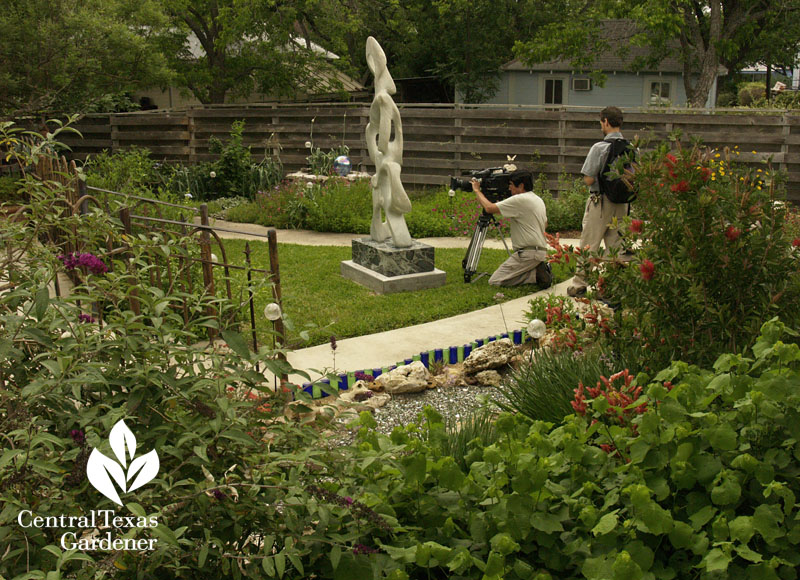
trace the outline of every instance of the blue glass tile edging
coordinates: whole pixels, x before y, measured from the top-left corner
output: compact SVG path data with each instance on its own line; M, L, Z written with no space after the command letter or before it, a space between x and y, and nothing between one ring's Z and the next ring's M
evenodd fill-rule
M479 347L502 338L511 338L513 344L519 345L530 339L524 330L516 330L510 333L503 333L498 336L493 336L483 339L477 339L471 343L460 346L451 346L447 348L439 348L420 353L388 367L370 369L339 374L336 386L338 390L347 390L355 384L355 374L359 372L370 374L375 378L400 366L407 365L417 360L423 363L426 368L430 368L430 362L443 362L447 364L456 364L466 359L473 350ZM325 378L313 383L304 383L302 387L304 391L316 399L325 396L320 383L330 386L330 379Z

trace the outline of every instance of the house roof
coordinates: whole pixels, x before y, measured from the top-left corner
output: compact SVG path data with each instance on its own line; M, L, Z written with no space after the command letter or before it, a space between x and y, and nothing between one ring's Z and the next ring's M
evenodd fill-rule
M599 22L602 29L601 37L607 40L609 44L609 50L596 55L591 69L607 72L630 72L632 68L631 64L635 59L642 57L647 58L650 54L650 49L646 47L631 45L631 39L639 31L634 21L627 19L610 19ZM503 65L502 70L519 71L571 71L575 70L569 59L556 59L552 61L528 65L524 64L517 58ZM683 63L674 56L668 56L655 66L645 67L641 72L683 73ZM623 48L627 50L623 57L619 55ZM679 49L678 41L675 39L674 46Z

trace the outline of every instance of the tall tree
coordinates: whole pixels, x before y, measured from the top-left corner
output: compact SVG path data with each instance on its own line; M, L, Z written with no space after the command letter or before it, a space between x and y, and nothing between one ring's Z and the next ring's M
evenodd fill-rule
M349 15L350 26L346 36L353 62L367 70L363 55L365 38L371 34L381 43L395 77L412 76L434 76L451 88L455 88L470 102L483 102L496 91L501 65L513 57L512 48L516 40L526 38L541 19L541 13L533 9L539 0L402 0L339 0L345 12Z
M624 17L633 19L639 25L639 32L630 38L631 44L651 47L649 58L639 60L634 66L656 62L671 55L679 56L684 66L684 85L690 106L701 107L705 105L721 64L735 65L751 52L754 27L759 23L774 22L777 14L797 10L799 0L613 0L556 2L548 0L553 10L559 9L559 20L542 28L531 41L517 44L516 51L519 56L528 62L541 62L557 58L570 58L577 68L591 68L591 52L603 47L604 39L598 38L596 31L598 20L610 17ZM798 31L786 31L796 38Z
M0 112L11 115L81 112L91 109L96 103L110 95L168 81L169 75L165 61L151 43L151 30L160 24L160 10L149 0L5 0L0 11Z
M308 26L323 17L335 18L335 14L321 15L314 11L326 4L312 0L277 0L268 2L252 0L166 0L162 4L173 26L163 37L163 53L170 55L170 63L177 72L180 85L188 89L202 103L223 103L230 96L246 96L255 91L277 95L291 95L301 87L305 90L312 89L317 78L311 73L312 67L326 67L326 58L302 40L314 40Z

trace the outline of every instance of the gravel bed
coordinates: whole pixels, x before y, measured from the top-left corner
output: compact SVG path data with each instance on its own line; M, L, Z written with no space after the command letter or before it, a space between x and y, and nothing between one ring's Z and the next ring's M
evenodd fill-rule
M417 393L401 394L393 395L391 400L385 405L375 410L373 416L377 423L376 431L389 435L395 427L407 425L415 421L424 408L429 406L435 409L447 420L461 421L482 405L482 400L505 401L505 397L494 387L468 386L453 386L430 389ZM339 419L335 423L341 427L327 440L327 447L345 446L354 442L356 430L345 427L349 420Z

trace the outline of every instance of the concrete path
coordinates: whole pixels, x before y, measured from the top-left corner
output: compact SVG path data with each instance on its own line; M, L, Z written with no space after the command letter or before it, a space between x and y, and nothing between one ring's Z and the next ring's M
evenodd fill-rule
M569 280L546 290L476 311L414 326L358 337L338 340L335 356L335 370L340 373L386 367L433 349L463 346L477 340L525 328L524 313L531 298L546 294L565 295ZM305 370L315 379L333 370L334 357L329 343L290 352L287 358L294 368ZM353 239L362 238L365 234L347 234L325 233L303 230L277 230L278 243L310 245L350 246ZM213 220L210 225L239 232L219 232L220 237L258 240L263 241L268 229L262 226ZM449 238L423 238L418 241L440 248L467 248L470 238ZM503 249L502 241L488 238L483 247ZM562 243L577 245L578 240L562 240Z

